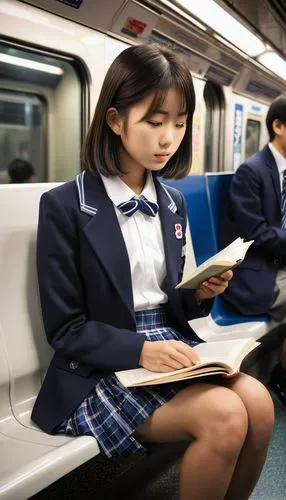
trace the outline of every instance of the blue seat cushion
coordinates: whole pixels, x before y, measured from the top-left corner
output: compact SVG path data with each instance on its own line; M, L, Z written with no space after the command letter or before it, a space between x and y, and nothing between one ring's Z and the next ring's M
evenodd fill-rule
M223 326L228 326L240 323L253 322L267 322L271 319L268 315L246 316L242 315L237 311L229 304L224 300L222 296L218 296L215 300L211 311L211 315L216 324Z

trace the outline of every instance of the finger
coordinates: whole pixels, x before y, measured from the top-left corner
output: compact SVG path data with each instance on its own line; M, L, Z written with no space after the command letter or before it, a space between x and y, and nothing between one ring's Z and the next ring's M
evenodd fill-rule
M221 286L227 286L228 284L228 280L225 280L220 277L212 277L204 283L212 283Z
M227 281L231 280L233 276L233 271L231 270L229 270L225 272L220 275L219 277L226 281Z
M174 370L167 364L161 364L160 366L160 370L159 367L157 371L164 372L169 372Z
M171 369L176 370L181 369L186 367L185 365L180 362L177 361L173 356L169 355L169 357L163 362L167 365L171 367Z
M216 294L221 293L224 291L227 286L227 284L221 285L223 284L218 285L213 283L207 282L203 284L204 289L212 292Z
M158 360L159 364L162 365L169 366L170 371L171 370L175 370L179 369L184 368L184 366L170 355L170 353L162 353L162 354Z
M191 364L195 364L200 361L200 359L196 352L188 345L181 341L180 343L179 341L177 346L176 344L176 349L182 353L184 355L188 357L188 358L191 362Z
M187 356L176 349L174 353L170 354L171 357L181 364L182 368L184 367L188 367L192 365L191 359Z

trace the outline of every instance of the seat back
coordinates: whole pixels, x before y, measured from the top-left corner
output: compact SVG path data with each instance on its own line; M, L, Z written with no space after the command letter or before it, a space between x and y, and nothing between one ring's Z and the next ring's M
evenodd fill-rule
M10 386L10 379L9 372L5 350L4 338L0 326L0 429L1 427L1 422L5 421L12 416L12 409L11 409L9 392Z
M167 184L180 190L184 195L187 205L187 210L191 236L192 246L195 257L196 265L200 265L204 261L217 253L219 249L219 230L224 211L230 184L233 174L231 173L219 173L215 174L209 173L202 176L190 176L181 180L173 181L168 181ZM269 321L269 317L266 315L247 317L241 315L236 311L224 300L222 296L218 296L215 300L211 312L212 317L217 325L226 326L241 323L260 321L262 322Z
M168 185L177 189L182 192L186 201L188 218L191 236L192 245L195 257L196 265L199 265L212 255L216 253L216 246L214 242L214 238L211 218L209 208L208 199L205 187L205 177L197 175L195 176L189 176L183 179L164 182Z
M206 195L208 200L208 204L212 229L212 234L214 250L216 254L219 250L219 234L220 226L224 212L227 199L228 195L229 188L233 175L232 173L221 173L215 174L209 173L205 175L205 183Z
M14 415L20 422L25 422L29 416L34 400L39 390L43 375L51 358L52 351L47 343L43 329L40 308L36 272L36 258L35 253L39 203L42 193L53 187L57 184L27 184L23 185L0 185L0 297L0 321L1 343L4 350L9 370L10 382L10 400Z

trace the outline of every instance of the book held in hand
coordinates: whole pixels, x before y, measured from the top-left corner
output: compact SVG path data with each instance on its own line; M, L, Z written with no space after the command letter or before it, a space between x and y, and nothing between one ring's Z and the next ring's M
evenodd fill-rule
M228 378L230 378L238 373L242 362L247 355L260 344L251 337L246 339L230 340L213 342L201 343L193 348L200 358L201 361L189 367L167 372L155 372L142 368L121 371L114 373L122 385L126 387L135 387L149 385L154 385L185 380L210 375L221 374Z
M182 281L175 287L178 288L196 289L201 283L207 280L211 277L220 275L226 271L234 268L242 262L248 249L254 240L245 243L242 238L238 238L229 245L215 255L205 261L192 272L188 275L184 277Z

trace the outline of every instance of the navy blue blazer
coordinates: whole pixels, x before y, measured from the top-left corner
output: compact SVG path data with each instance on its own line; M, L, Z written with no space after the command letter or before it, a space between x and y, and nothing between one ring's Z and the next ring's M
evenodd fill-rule
M100 378L117 370L136 368L145 338L143 334L136 332L136 328L129 259L123 237L113 205L106 192L101 179L86 171L75 179L46 193L41 197L38 231L37 258L38 278L43 320L47 338L55 352L32 412L32 420L48 433L52 433L57 425L67 418L93 388ZM198 339L186 320L204 315L197 302L193 291L174 289L182 275L184 239L177 239L175 235L175 224L181 224L184 232L186 225L186 212L183 196L177 190L164 186L154 177L159 206L166 262L167 276L164 288L168 297L168 313L170 324L179 330L188 339Z
M265 146L263 150L255 154L244 162L234 175L230 187L225 215L221 226L220 237L221 248L239 236L247 240L255 239L254 243L250 248L243 263L234 270L234 275L223 297L229 302L241 313L246 315L267 314L274 299L274 290L277 271L285 266L286 250L286 230L281 228L281 190L278 169L274 158L269 147Z

